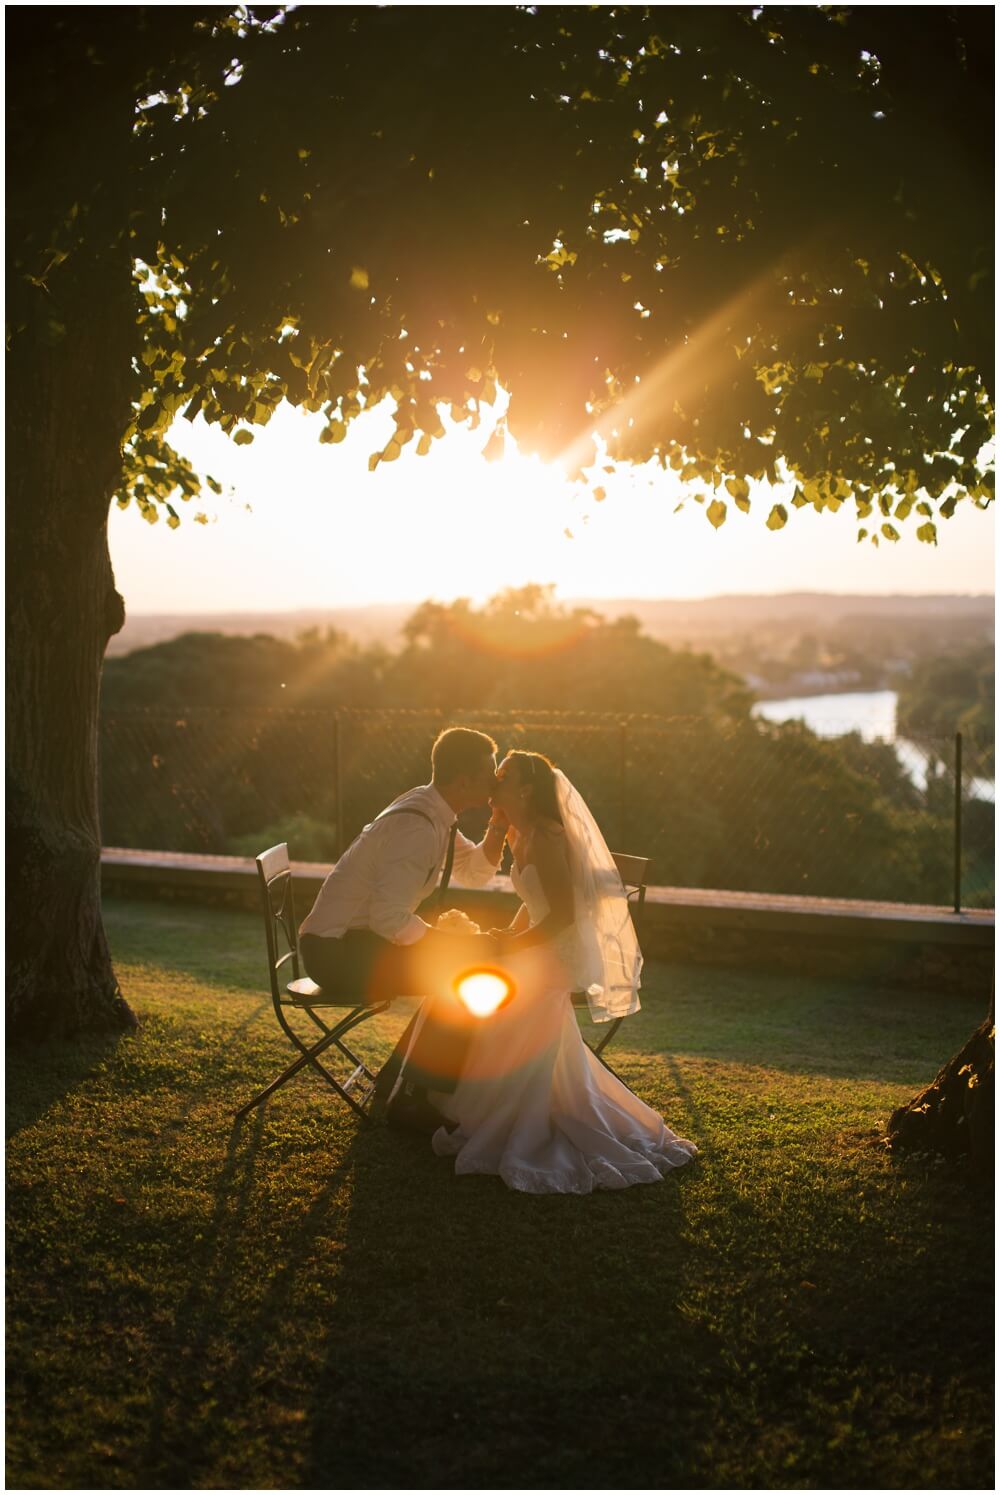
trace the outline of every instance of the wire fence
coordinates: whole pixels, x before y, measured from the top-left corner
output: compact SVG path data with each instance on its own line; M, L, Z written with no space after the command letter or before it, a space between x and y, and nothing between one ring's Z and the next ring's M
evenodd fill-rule
M182 714L140 710L105 715L101 725L101 799L104 844L147 849L250 855L283 840L297 859L331 861L384 805L408 787L428 780L430 746L442 725L472 725L493 735L502 750L526 746L551 756L586 796L613 849L649 856L653 882L671 886L801 894L976 908L994 905L994 744L966 732L868 740L857 731L822 737L799 722L552 713L345 710L320 712L197 709ZM463 830L479 835L488 811L464 815Z

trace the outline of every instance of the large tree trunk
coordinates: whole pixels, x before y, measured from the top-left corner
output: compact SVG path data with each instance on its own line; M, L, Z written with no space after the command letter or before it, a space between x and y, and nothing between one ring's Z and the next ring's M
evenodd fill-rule
M7 869L8 1035L33 1037L134 1026L135 1021L118 988L103 928L100 903L100 841L97 801L98 702L101 666L106 644L125 619L122 600L115 589L107 542L107 505L121 474L119 439L129 414L128 353L135 319L129 295L130 266L107 257L79 281L64 335L48 347L32 328L13 344L8 380L7 707L8 864Z
M120 441L130 414L136 327L128 217L134 96L111 68L112 54L81 47L72 11L27 9L16 14L11 30L17 65L9 80L9 350L7 360L7 1011L9 1036L34 1038L136 1025L115 978L101 917L97 769L97 720L101 665L108 638L123 624L124 608L114 584L107 543L107 507L121 476ZM115 13L89 18L103 39L115 40Z
M939 1072L932 1083L890 1117L887 1130L887 1141L894 1150L933 1152L950 1157L968 1155L977 1169L992 1172L994 1151L994 1006L992 1002L990 1011L963 1047Z

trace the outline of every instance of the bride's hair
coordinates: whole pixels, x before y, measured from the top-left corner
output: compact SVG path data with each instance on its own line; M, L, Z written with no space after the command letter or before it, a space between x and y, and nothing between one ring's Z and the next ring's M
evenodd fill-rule
M562 818L559 808L554 772L556 767L544 754L514 749L508 756L509 761L516 763L519 783L530 786L532 790L532 807L537 814L562 824Z

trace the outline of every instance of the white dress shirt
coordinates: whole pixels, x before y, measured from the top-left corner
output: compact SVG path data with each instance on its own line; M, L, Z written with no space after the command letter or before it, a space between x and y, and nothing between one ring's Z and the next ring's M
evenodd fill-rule
M309 914L303 922L299 933L338 938L350 929L367 929L398 945L412 944L424 936L430 927L414 910L434 889L440 879L451 826L457 817L433 784L409 790L386 809L413 808L422 814L389 814L385 811L365 828L341 857L326 879ZM489 861L482 849L460 833L456 837L452 878L458 883L473 887L484 886L496 874L496 866Z

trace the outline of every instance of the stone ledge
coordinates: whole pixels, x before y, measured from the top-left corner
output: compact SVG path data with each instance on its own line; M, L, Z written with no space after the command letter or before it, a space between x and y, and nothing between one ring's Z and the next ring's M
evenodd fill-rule
M647 889L644 929L680 927L690 931L716 929L777 934L782 933L992 949L995 917L993 910L970 910L957 914L943 907L658 886ZM229 901L246 901L254 908L258 907L259 887L253 858L108 848L102 850L102 874L105 890L119 892L214 893ZM449 892L456 904L495 907L498 914L514 897L509 878L499 875L483 888L474 890L453 887ZM332 867L330 863L291 862L298 907L304 912Z

